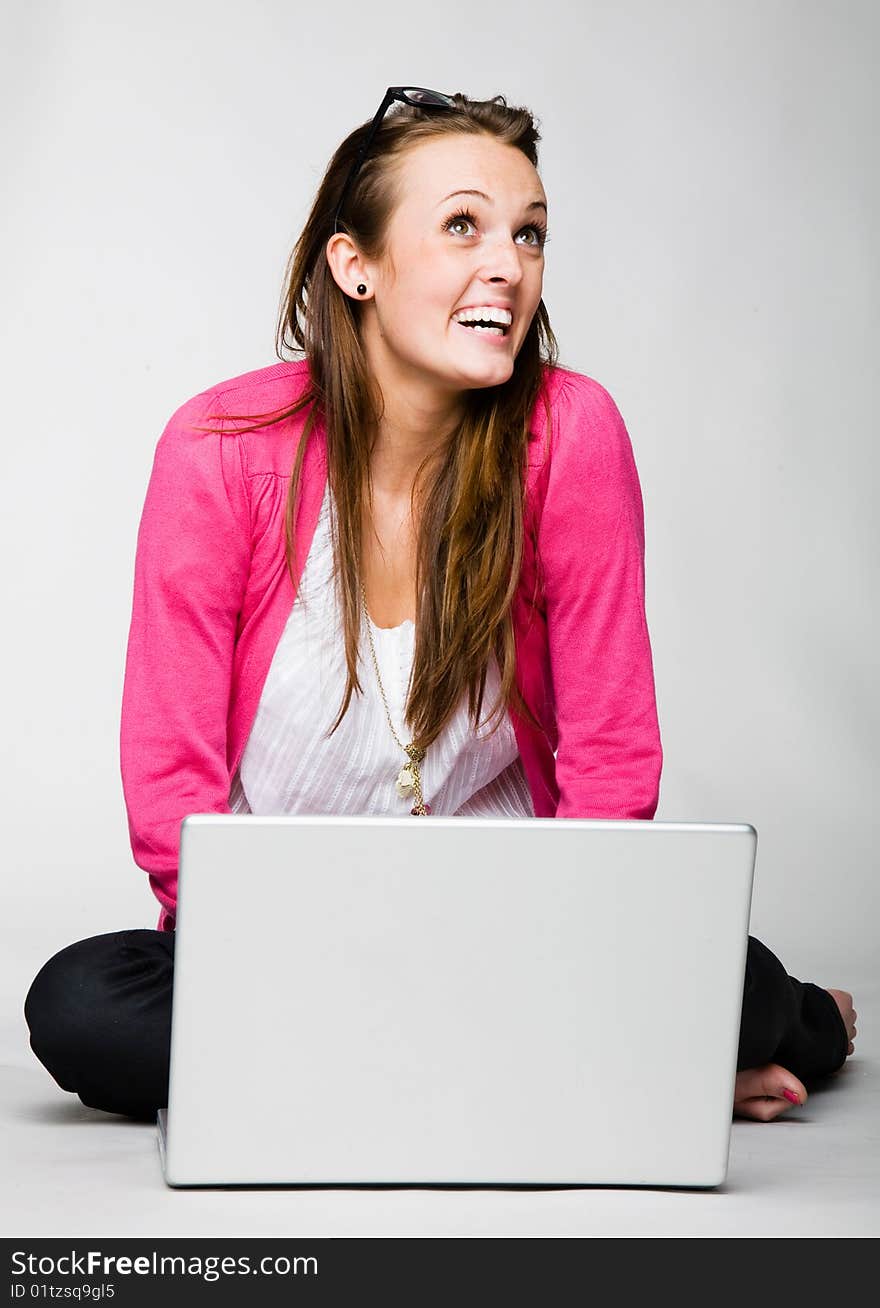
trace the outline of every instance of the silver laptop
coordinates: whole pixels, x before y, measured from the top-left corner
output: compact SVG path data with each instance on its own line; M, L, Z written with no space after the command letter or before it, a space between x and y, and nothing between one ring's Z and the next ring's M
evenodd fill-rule
M159 1112L159 1146L168 1185L433 1183L716 1187L726 1177L757 833L751 825L564 819L194 815L182 823L168 1109Z

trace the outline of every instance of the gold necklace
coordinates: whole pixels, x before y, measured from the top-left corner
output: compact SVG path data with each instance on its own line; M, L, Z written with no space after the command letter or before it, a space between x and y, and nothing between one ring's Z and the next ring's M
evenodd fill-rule
M420 765L425 758L426 750L413 744L403 744L395 731L391 717L380 674L373 640L364 584L361 581L361 588L363 607L373 663L388 722L393 736L399 747L407 754L409 761L401 767L396 780L397 794L404 799L412 793L415 798L415 806L411 811L411 815L430 815L431 807L423 801L421 785Z

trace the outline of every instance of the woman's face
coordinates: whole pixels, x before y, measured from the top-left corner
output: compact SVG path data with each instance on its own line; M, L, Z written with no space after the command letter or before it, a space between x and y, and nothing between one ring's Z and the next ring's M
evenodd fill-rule
M399 168L399 202L390 219L386 256L377 264L362 261L363 279L351 263L352 285L348 287L347 259L340 262L345 288L357 300L356 285L362 279L369 289L362 320L364 348L377 377L386 384L424 382L428 390L447 392L498 385L507 381L541 298L544 266L543 233L546 222L546 196L536 169L518 149L484 136L447 137L423 143L404 154ZM455 316L464 308L492 306L508 310L505 333L460 325Z

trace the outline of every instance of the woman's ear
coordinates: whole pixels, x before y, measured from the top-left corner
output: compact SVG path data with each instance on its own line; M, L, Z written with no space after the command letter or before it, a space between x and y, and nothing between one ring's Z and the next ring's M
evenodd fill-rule
M364 292L357 291L359 286L369 287L369 280L363 260L350 236L345 233L334 233L328 240L325 253L333 278L344 293L353 298L362 298Z

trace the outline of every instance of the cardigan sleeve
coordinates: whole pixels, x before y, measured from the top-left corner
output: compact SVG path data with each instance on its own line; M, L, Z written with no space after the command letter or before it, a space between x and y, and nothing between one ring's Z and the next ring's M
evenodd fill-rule
M559 395L558 419L539 534L551 673L557 720L556 776L559 793L556 817L652 819L658 806L662 753L657 713L651 648L645 613L643 500L629 436L614 400L600 384L585 375L569 373Z
M236 630L250 565L250 513L239 437L219 430L196 432L193 425L208 426L220 403L208 392L187 402L172 415L157 444L137 537L132 612L125 665L120 732L120 767L134 862L149 874L150 886L162 906L158 928L171 931L175 924L180 823L189 813L230 813L226 734Z

